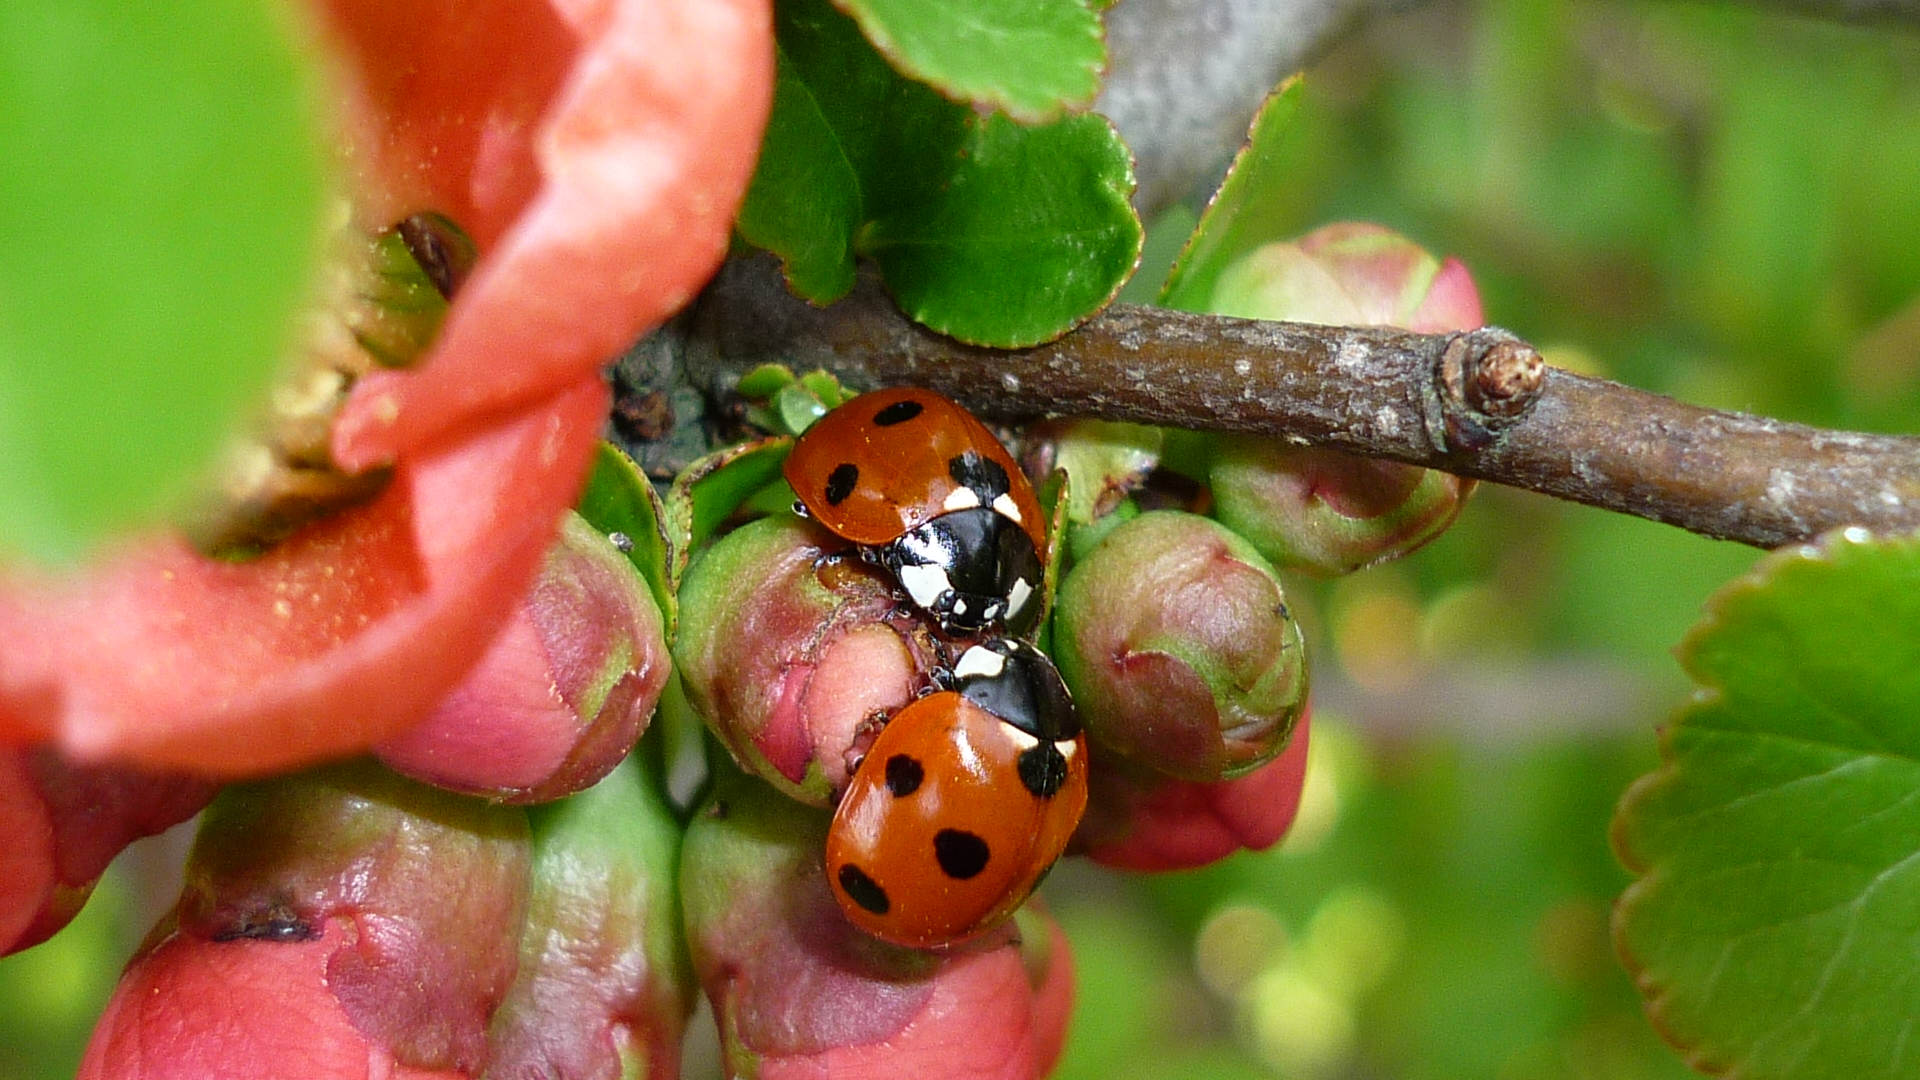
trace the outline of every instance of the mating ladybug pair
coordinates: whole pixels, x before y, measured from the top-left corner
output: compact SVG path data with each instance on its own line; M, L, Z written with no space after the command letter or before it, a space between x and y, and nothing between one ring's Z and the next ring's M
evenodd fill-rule
M949 638L976 639L937 679L943 687L894 713L854 772L835 813L826 847L826 872L836 898L852 923L881 939L923 948L959 942L997 924L1024 901L1065 848L1087 801L1087 746L1070 695L1047 655L1019 637L1035 626L1041 605L1046 535L1038 499L1009 453L983 424L955 403L928 390L899 388L861 395L825 415L798 439L783 468L804 512L890 572L911 601Z

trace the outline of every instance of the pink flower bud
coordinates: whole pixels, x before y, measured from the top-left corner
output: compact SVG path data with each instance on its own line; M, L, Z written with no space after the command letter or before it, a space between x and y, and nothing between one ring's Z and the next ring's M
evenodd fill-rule
M694 967L718 1018L728 1075L753 1075L765 1080L891 1080L903 1076L944 1075L1021 1080L1042 1076L1058 1055L1071 998L1071 968L1063 936L1044 917L1022 916L980 941L946 952L911 950L870 939L846 921L829 891L820 857L828 818L749 778L732 777L722 783L687 835L681 880Z
M1107 751L1142 768L1185 780L1212 781L1246 774L1279 753L1305 705L1307 678L1303 640L1272 569L1248 543L1215 521L1178 511L1153 511L1118 526L1067 575L1059 590L1054 633L1054 654L1090 736Z
M873 717L908 703L927 684L936 649L923 623L903 611L889 581L860 562L843 544L814 525L788 515L754 521L721 539L694 561L681 585L681 619L673 649L688 698L744 767L794 797L821 807L847 782L849 754Z
M1438 260L1417 245L1389 229L1369 223L1349 222L1327 225L1294 241L1264 245L1225 269L1216 285L1209 309L1218 314L1334 325L1385 325L1422 333L1475 329L1483 324L1482 308L1470 275L1457 259Z
M182 775L150 774L110 767L71 765L50 749L0 749L0 956L38 944L65 926L82 907L107 864L132 840L158 833L194 815L211 800L217 788L212 782Z
M1470 480L1395 462L1355 458L1333 451L1247 437L1219 438L1209 475L1219 519L1244 536L1279 567L1335 576L1406 554L1439 534L1454 520L1475 485ZM1451 258L1443 263L1392 230L1366 223L1340 223L1321 228L1296 241L1268 244L1223 271L1211 305L1220 314L1336 325L1386 325L1419 332L1465 331L1484 324L1478 294L1463 264Z
M642 733L668 677L669 665L661 615L648 587L621 551L577 514L569 512L535 582L476 669L417 726L377 748L382 761L403 774L447 788L515 802L543 802L593 785L621 760Z
M239 940L221 942L171 933L135 960L122 978L99 1022L78 1071L78 1080L224 1080L237 1077L296 1080L430 1080L466 1080L467 1072L405 1068L381 1041L364 1033L328 985L328 970L340 938L350 932L344 919L314 925L315 937L305 941Z
M299 1076L307 1080L384 1075L387 1061L410 1069L474 1074L486 1059L486 1023L513 979L527 887L529 845L525 812L413 784L364 761L289 778L227 788L208 810L179 905L131 964L93 1037L81 1077Z
M1176 780L1118 768L1096 768L1089 808L1076 839L1091 860L1118 869L1149 872L1189 869L1209 864L1239 850L1266 850L1287 833L1298 810L1304 782L1310 718L1304 711L1280 757L1239 778L1211 783Z

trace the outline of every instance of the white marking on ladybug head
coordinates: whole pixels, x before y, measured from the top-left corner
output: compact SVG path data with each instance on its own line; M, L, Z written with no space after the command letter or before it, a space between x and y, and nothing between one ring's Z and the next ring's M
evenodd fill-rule
M982 645L976 645L966 650L955 665L952 672L955 677L972 677L999 678L1005 670L1006 657L997 651Z
M896 543L922 563L934 563L944 561L948 554L946 548L926 529L917 529L902 536Z
M1027 732L1011 724L1004 723L1000 726L1002 733L1022 752L1031 749L1039 744L1039 739Z
M1034 590L1024 578L1016 578L1008 592L1006 617L1010 620L1017 618L1024 610L1028 602L1034 594Z
M1054 743L1054 746L1061 755L1070 761L1077 749L1077 740L1059 740Z
M966 486L962 485L957 487L948 495L943 503L943 509L949 512L970 509L981 505L981 501L977 492Z
M1008 518L1017 524L1024 524L1018 505L1009 494L1003 492L992 501L992 508L1003 516Z
M944 569L936 565L904 565L898 569L898 579L916 604L922 608L932 610L941 596L952 591L951 583Z

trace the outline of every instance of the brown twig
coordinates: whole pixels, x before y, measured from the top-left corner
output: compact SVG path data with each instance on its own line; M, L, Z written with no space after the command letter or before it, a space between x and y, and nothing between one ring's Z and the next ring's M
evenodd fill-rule
M789 295L771 259L730 262L693 312L688 364L718 387L760 362L782 362L798 370L825 367L856 387L910 382L935 388L986 416L1015 422L1045 415L1077 415L1198 429L1260 433L1420 465L1673 524L1702 535L1766 548L1806 540L1835 527L1857 525L1886 532L1920 529L1920 440L1830 431L1689 405L1643 391L1546 367L1530 346L1496 327L1465 334L1418 335L1381 328L1344 328L1197 315L1117 304L1055 342L1031 349L1001 350L964 345L910 322L870 277L842 302L819 309Z

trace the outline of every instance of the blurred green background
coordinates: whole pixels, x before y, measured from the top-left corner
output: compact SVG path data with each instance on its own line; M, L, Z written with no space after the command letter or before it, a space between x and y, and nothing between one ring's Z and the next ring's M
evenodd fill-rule
M1607 822L1622 788L1657 762L1653 730L1688 692L1671 652L1713 588L1751 566L1755 551L1510 491L1483 489L1454 531L1411 559L1333 583L1295 583L1315 660L1315 739L1306 802L1294 836L1279 849L1192 873L1140 878L1064 866L1046 890L1075 943L1080 1003L1061 1078L1241 1077L1526 1080L1691 1076L1652 1032L1606 938L1610 904L1628 880L1607 848ZM1551 362L1690 400L1828 426L1911 432L1920 404L1920 37L1709 6L1489 0L1435 5L1368 26L1312 70L1290 153L1295 231L1341 218L1374 219L1470 264L1491 318L1542 347ZM166 851L149 844L55 942L0 963L0 1080L68 1077L117 967L156 913L138 883L165 879ZM1193 219L1176 212L1156 228L1147 267L1162 270Z
M1671 652L1715 587L1751 567L1756 551L1521 493L1483 488L1452 533L1409 559L1330 584L1297 583L1316 667L1314 741L1303 815L1286 844L1197 872L1131 879L1081 868L1057 875L1048 892L1076 947L1081 995L1062 1080L1156 1080L1169 1077L1438 1080L1627 1080L1694 1076L1653 1032L1607 938L1611 904L1629 879L1608 848L1608 819L1624 786L1657 763L1655 730L1685 698L1688 686ZM1293 233L1336 219L1377 220L1470 265L1491 319L1540 346L1550 362L1697 402L1826 426L1909 433L1920 419L1920 38L1718 6L1481 0L1378 21L1311 70L1291 146ZM1194 217L1177 209L1152 232L1163 267Z

